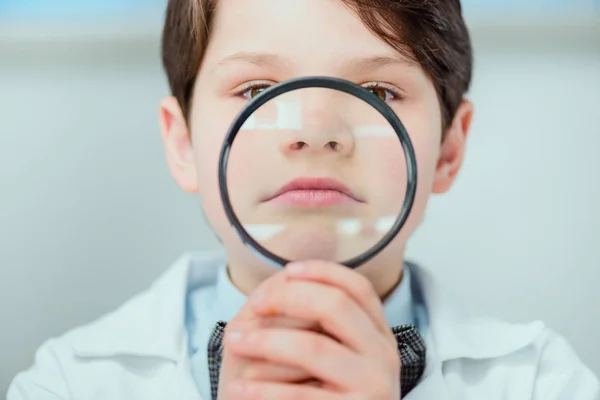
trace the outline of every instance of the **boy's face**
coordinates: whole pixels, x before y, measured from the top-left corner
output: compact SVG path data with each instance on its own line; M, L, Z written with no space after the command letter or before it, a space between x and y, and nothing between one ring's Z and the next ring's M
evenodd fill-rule
M388 103L401 119L412 140L418 160L418 189L411 216L395 243L388 250L401 252L407 239L421 220L430 193L441 193L449 188L461 164L465 139L471 116L471 105L465 102L460 108L442 144L442 124L440 106L433 84L419 65L405 58L369 31L357 17L338 0L220 0L209 44L197 78L188 128L176 102L172 98L164 100L162 109L163 133L170 168L178 183L186 190L199 193L208 219L227 249L230 257L243 259L245 250L227 222L219 196L217 172L220 148L230 124L249 99L261 90L248 90L253 84L262 87L300 76L330 76L342 78L366 86L378 85L377 94L385 96ZM244 151L237 150L230 163L232 200L248 218L258 217L266 208L253 207L264 194L296 177L293 167L288 168L276 150L259 152L257 141L244 143ZM405 180L399 186L398 179L404 169L405 160L397 144L377 146L378 159L387 160L388 165L380 167L369 163L351 166L354 173L346 173L344 184L359 191L366 204L380 209L387 204L396 204L405 189ZM399 172L382 174L382 169ZM264 168L276 164L279 168ZM402 96L395 99L394 92Z

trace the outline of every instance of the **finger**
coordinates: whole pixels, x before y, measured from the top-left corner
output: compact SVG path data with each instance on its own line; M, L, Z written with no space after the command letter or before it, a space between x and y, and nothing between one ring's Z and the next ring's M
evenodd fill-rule
M260 381L265 380L275 382L279 382L298 383L305 382L311 379L311 375L301 368L265 361L252 361L254 362L247 363L246 366L240 374L240 378L250 380L255 380Z
M230 351L225 354L223 359L222 368L227 368L236 372L232 375L242 379L276 382L299 383L309 381L312 377L304 369L297 367L292 367L265 361L257 361L250 358L242 357ZM227 383L227 379L219 379L219 391L222 391L222 384Z
M284 316L272 316L257 316L247 321L244 325L250 328L269 328L274 327L291 329L306 330L319 331L320 327L318 323L313 321L301 320ZM245 326L241 328L245 330Z
M250 358L241 360L239 358L236 363L239 374L242 378L260 380L267 379L271 381L282 382L300 382L311 378L305 370L266 362L262 359ZM240 331L243 332L259 329L271 328L309 330L314 330L319 326L316 323L284 317L265 317L239 321L236 323L228 324L225 330L226 343L230 335ZM227 357L230 352L229 346L224 347L225 352L224 357Z
M393 374L395 381L399 375L399 369L388 369L376 360L366 358L357 354L329 337L311 332L282 329L262 329L248 332L240 335L236 340L227 342L231 351L239 356L264 359L266 361L288 366L302 368L315 379L346 391L358 390L365 385L384 384L386 378Z
M317 323L310 321L304 321L283 316L276 316L274 310L270 310L270 315L256 315L250 302L246 302L238 314L227 325L227 329L243 330L253 327L266 327L275 326L302 329L308 329L317 331L320 329ZM256 289L254 293L263 292L268 292L281 285L287 283L287 277L282 273L278 273L273 275L265 281ZM252 321L249 326L247 321Z
M386 335L390 335L390 330L385 315L383 305L372 284L367 278L353 270L344 266L334 263L322 261L309 261L311 262L293 263L288 264L284 270L285 274L292 279L303 279L310 280L337 287L343 290L361 306L376 325L380 332Z
M351 400L348 396L338 393L309 385L287 384L239 380L232 383L226 387L226 393L228 397L243 400L279 400L283 399L288 400Z
M254 293L268 291L277 286L287 281L287 277L281 272L274 274L264 281L255 289ZM231 323L234 323L238 321L250 319L255 317L252 306L251 306L250 302L246 302L241 309L234 319L232 319Z
M273 309L280 315L307 321L317 321L325 332L341 342L359 354L372 357L380 357L384 350L389 351L390 341L378 331L369 317L346 293L336 287L308 281L290 281L286 285L275 287L260 300L254 300L256 314L268 315Z
M306 320L302 320L285 316L272 316L270 315L264 316L255 315L247 319L236 319L227 324L225 328L225 333L226 337L231 331L248 331L253 329L266 328L271 328L273 327L282 328L304 330L308 330L316 332L320 332L322 330L318 322Z

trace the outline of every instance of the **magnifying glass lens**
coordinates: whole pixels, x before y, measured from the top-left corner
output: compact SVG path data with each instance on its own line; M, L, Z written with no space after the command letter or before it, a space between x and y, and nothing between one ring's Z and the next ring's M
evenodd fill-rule
M364 100L347 92L323 87L304 87L286 91L264 102L240 121L227 150L226 170L222 171L226 186L227 203L231 219L248 243L273 260L297 261L315 259L344 263L368 253L394 235L407 215L413 200L416 171L405 155L406 149L413 150L409 143L404 145L398 132L399 120L395 128L380 111ZM362 95L382 103L380 89L368 93L361 87Z

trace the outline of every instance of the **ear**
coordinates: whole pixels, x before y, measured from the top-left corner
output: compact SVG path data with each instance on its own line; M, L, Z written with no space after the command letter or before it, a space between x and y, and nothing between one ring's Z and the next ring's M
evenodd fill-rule
M462 165L465 153L466 141L470 127L473 115L473 104L469 101L464 100L458 108L451 125L445 133L436 169L432 190L433 193L440 194L447 192L452 185Z
M191 139L191 134L180 106L175 97L169 97L162 100L160 104L160 117L161 135L169 168L173 177L181 188L186 191L192 193L198 193L197 173L194 161L194 156Z

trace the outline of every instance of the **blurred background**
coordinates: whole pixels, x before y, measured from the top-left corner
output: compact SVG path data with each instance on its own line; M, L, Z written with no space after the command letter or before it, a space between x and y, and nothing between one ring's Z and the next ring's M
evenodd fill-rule
M217 242L204 224L197 199L178 190L168 173L158 134L158 101L169 92L160 62L159 44L165 0L0 0L0 327L0 393L5 393L12 376L32 364L35 349L45 340L106 313L146 287L184 251L216 248ZM593 0L462 0L475 44L476 65L474 84L469 97L476 103L476 114L464 169L450 194L432 200L425 222L409 245L409 257L431 269L457 296L487 313L514 321L541 319L571 342L585 362L600 376L600 347L597 343L600 320L597 309L600 302L600 156L600 2Z

